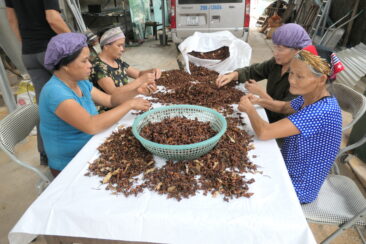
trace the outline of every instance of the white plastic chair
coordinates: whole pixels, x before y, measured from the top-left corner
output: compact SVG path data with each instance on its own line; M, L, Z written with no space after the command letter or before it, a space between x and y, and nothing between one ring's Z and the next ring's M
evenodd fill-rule
M2 120L0 122L0 148L15 162L24 167L33 171L40 177L40 181L38 182L36 186L40 194L52 180L52 176L41 172L40 170L17 158L14 152L14 147L20 142L26 138L39 121L38 108L37 104L32 104L19 107L14 111L8 115Z
M352 121L344 126L342 129L343 132L345 132L356 124L366 111L366 97L362 94L345 85L337 83L334 83L330 89L330 92L336 97L339 104L342 110L347 112L352 115ZM348 152L366 143L366 134L360 140L340 150L338 159L335 163L333 169L336 174L339 174L338 162L345 163L348 155Z
M359 141L342 149L337 155L334 165L335 174L329 174L326 179L321 188L317 199L311 203L301 205L306 218L310 223L338 225L340 227L322 242L322 244L330 243L334 238L350 227L355 227L359 234L364 244L366 244L365 236L360 229L361 226L366 227L366 200L362 193L353 180L345 176L339 175L338 162L344 163L345 155L351 150L361 145L366 142L365 134ZM366 99L363 95L344 85L335 83L330 90L337 99L342 110L351 113L353 120L342 129L344 131L352 127L362 116L365 112L366 108Z
M341 109L347 112L351 113L353 119L352 120L349 124L345 125L342 129L342 131L345 131L353 126L362 116L365 113L366 109L366 97L360 93L349 87L345 85L338 83L334 83L330 88L330 92L336 97Z
M355 227L359 234L364 244L366 243L365 237L360 228L361 226L366 227L366 200L356 184L348 177L340 175L329 174L322 186L318 196L316 200L310 203L301 205L306 218L310 222L320 224L338 225L339 228L320 243L325 244L328 243L348 228Z

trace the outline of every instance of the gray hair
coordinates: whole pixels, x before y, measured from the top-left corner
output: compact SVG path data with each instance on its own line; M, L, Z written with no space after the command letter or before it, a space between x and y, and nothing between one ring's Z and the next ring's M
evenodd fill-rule
M307 66L316 77L320 77L325 74L321 72L316 70L314 67L306 62L305 61L304 57L298 52L294 57L295 58L299 60L304 61Z

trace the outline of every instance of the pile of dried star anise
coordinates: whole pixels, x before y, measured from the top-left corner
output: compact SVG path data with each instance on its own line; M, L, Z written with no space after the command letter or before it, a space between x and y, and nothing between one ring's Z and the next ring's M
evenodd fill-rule
M220 48L209 52L199 52L193 51L189 53L188 54L201 59L210 59L223 60L230 56L229 48L226 46L224 46Z
M192 74L190 75L184 71L178 70L174 70L163 72L161 78L157 80L157 84L164 86L172 91L165 92L161 91L154 94L151 96L156 99L156 101L167 104L187 104L198 105L217 109L225 106L239 102L244 93L234 87L237 83L233 82L223 87L219 88L214 84L218 76L218 73L202 67L198 67L191 64L190 69Z
M236 118L228 118L228 129L215 148L207 154L199 158L194 160L174 162L169 160L164 166L157 168L152 156L137 140L133 135L131 131L131 127L120 129L112 134L98 149L100 153L99 158L89 165L89 174L96 175L103 177L102 183L107 184L106 189L110 190L116 194L121 193L126 196L135 195L142 192L147 188L160 194L167 195L168 198L174 198L178 200L195 195L198 190L202 190L204 194L210 193L214 196L222 193L225 201L235 198L244 197L250 197L253 193L249 192L249 184L253 183L255 179L247 179L243 173L257 173L257 167L248 158L247 151L251 149L251 137L244 131L238 128L241 124L240 119ZM142 173L142 178L138 179Z
M210 122L200 122L202 121L188 119L184 117L175 117L173 118L167 118L159 122L149 123L142 128L140 135L146 139L160 144L173 145L182 145L191 144L203 141L215 136L217 132L211 128Z
M222 195L225 201L235 198L244 197L249 197L253 194L249 190L249 184L255 182L253 178L247 179L248 173L258 173L256 165L252 163L248 157L248 151L252 149L252 139L243 128L243 118L239 113L235 114L229 104L238 103L243 93L230 85L219 89L213 84L218 74L201 67L191 66L192 76L183 71L175 70L164 72L162 76L158 81L158 85L163 85L168 89L168 93L158 93L154 95L156 100L163 103L192 104L198 104L216 109L225 115L228 123L228 129L212 151L194 160L174 162L170 161L160 168L156 167L153 157L138 141L133 135L130 127L120 129L112 134L98 149L100 153L100 157L90 164L88 175L97 175L103 178L102 183L107 184L106 188L117 194L121 193L126 196L139 194L147 189L179 200L193 196L200 190L203 194ZM154 134L161 139L165 135L170 135L167 137L190 135L187 137L195 137L194 132L183 131L177 132L177 125L163 125L160 132L147 128L147 134Z

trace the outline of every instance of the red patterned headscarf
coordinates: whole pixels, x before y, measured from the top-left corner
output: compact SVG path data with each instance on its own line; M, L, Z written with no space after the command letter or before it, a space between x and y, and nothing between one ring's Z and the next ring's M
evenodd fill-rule
M335 53L331 52L331 51L319 46L318 47L311 45L304 48L302 49L305 51L310 53L315 56L310 56L303 61L307 62L310 65L317 71L321 73L325 74L332 80L336 79L336 74L344 70L344 67L342 63L336 55ZM300 52L300 57L305 55L302 55ZM328 70L327 66L331 68ZM322 62L323 59L326 63Z

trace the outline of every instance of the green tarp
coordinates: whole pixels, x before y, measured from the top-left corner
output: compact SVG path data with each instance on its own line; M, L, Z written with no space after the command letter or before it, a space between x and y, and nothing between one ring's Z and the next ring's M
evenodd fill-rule
M162 24L162 0L153 0L154 19L154 21L158 22L158 23ZM165 0L165 22L167 27L169 24L169 17L167 1L169 0ZM163 26L159 26L159 29L163 28L161 27Z
M131 19L133 30L134 35L134 39L138 41L143 40L144 40L144 34L145 22L147 21L151 21L150 6L150 0L129 0L129 4ZM146 35L151 35L152 33L151 28L147 28Z

